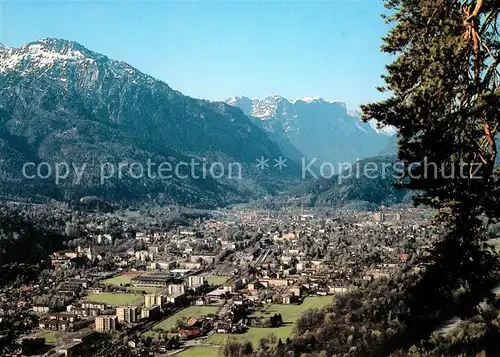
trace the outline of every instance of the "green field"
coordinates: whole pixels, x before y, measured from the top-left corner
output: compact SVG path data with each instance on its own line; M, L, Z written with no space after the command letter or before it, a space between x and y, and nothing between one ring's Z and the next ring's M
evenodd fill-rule
M225 276L210 276L205 279L210 285L223 285L228 279L229 281L229 277Z
M46 345L47 344L54 344L58 340L61 335L61 333L57 331L46 331L38 334L37 337L41 338L45 338Z
M142 295L121 294L105 293L99 293L95 294L90 294L83 298L86 301L90 301L94 302L103 303L114 306L134 305L138 306L142 304L143 299Z
M134 276L141 275L139 274L132 275L128 274L123 274L118 276L104 280L101 282L106 285L110 285L120 287L124 287L132 293L136 292L141 293L144 291L147 293L155 293L160 292L163 290L158 288L152 287L139 287L129 286L125 287L125 285L130 285Z
M218 355L218 348L214 347L191 347L175 355L175 356L184 357L217 357Z
M216 345L220 345L224 343L228 337L234 337L238 340L242 342L246 340L251 341L255 348L258 346L260 339L267 337L273 333L277 339L280 339L284 342L286 338L291 337L293 330L293 323L288 323L283 326L276 328L263 328L251 327L248 331L243 334L220 334L216 333L212 335L207 339L207 343Z
M251 316L256 317L267 317L277 313L281 314L284 322L283 326L276 328L261 328L251 327L248 331L243 334L225 335L227 334L213 334L207 339L207 343L218 345L220 345L230 336L234 337L241 341L247 340L251 341L254 346L258 346L259 340L264 337L273 334L279 339L283 341L288 337L291 337L294 324L303 311L314 308L320 308L330 304L333 300L333 296L319 296L315 297L307 297L301 305L292 305L273 304L266 306L264 311L260 311Z
M163 320L153 326L151 330L146 332L145 335L154 336L156 335L154 329L160 329L164 331L168 331L177 326L177 321L180 320L187 319L190 317L198 317L205 316L211 314L216 314L219 309L218 307L190 306Z
M127 275L120 275L109 279L103 280L102 283L108 285L114 285L118 286L122 285L131 284L131 280L133 276Z
M291 305L275 304L267 305L264 311L255 313L255 314L251 316L262 317L268 317L279 312L282 316L284 323L290 322L294 323L298 318L303 311L306 310L316 308L321 308L333 302L333 296L327 296L321 296L307 297L301 305L289 304Z
M143 291L147 293L147 294L154 293L161 293L162 291L166 291L166 289L157 288L153 287L137 287L131 286L125 288L132 293L142 293Z

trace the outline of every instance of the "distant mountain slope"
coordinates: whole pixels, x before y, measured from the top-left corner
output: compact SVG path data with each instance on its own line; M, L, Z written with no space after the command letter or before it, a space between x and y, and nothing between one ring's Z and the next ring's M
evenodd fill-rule
M241 108L244 113L253 118L267 131L272 139L283 147L285 143L289 142L309 160L316 158L318 162L341 163L353 163L359 159L376 155L386 146L394 132L392 128L379 129L372 123L362 123L357 112L348 112L345 103L327 101L321 98L307 98L291 101L280 96L274 95L261 100L244 97L235 97L228 99L226 103Z
M266 185L265 180L271 181L255 167L255 160L261 156L272 158L284 155L277 145L238 109L220 102L212 102L190 98L172 89L165 83L142 73L130 65L91 51L77 43L58 39L44 39L15 49L0 48L0 146L2 153L0 168L5 194L45 192L58 198L77 198L83 195L94 194L110 200L118 200L160 195L181 203L199 203L216 204L244 197L249 190L241 189L241 184L254 183ZM104 186L99 183L99 164L105 162L117 163L139 161L145 165L147 158L157 163L167 161L174 165L180 161L219 162L223 164L241 163L245 179L240 182L210 179L136 180L129 175L119 180L108 180ZM53 165L58 162L88 163L94 171L88 171L81 184L69 185L68 180L56 186L48 180L24 180L19 174L25 161L47 162ZM9 189L9 181L18 183Z
M395 136L391 136L389 141L385 147L379 152L377 156L386 156L397 155L398 151L398 139L397 135L393 135ZM496 161L497 165L500 165L500 155L498 155ZM500 139L496 139L497 148L500 148Z
M399 171L401 168L396 165L398 161L396 156L379 156L361 160L354 165L349 176L347 170L342 177L336 175L329 179L320 178L310 180L292 189L290 193L301 196L307 196L312 204L319 206L323 206L338 207L357 202L377 206L384 204L389 205L399 203L411 203L411 192L405 189L398 189L393 185L398 181Z
M387 143L385 147L378 153L378 156L386 156L397 155L398 151L398 139L397 135L393 135Z
M418 193L405 189L398 188L394 185L400 182L403 168L402 163L395 154L388 154L364 159L351 166L351 170L346 170L340 175L335 175L330 178L316 178L308 180L290 189L291 194L308 198L311 204L319 206L339 207L349 205L364 207L376 207L380 205L389 205L403 203L411 203L413 195ZM397 149L397 143L395 139L392 144Z

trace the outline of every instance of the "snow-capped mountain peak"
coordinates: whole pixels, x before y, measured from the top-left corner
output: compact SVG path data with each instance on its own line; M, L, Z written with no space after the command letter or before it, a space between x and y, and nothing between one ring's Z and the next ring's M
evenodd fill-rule
M226 99L226 104L233 106L238 107L248 116L251 115L252 108L253 102L250 98L242 96L234 96L236 97L232 97L227 100Z
M290 113L292 105L287 99L281 96L277 95L272 95L267 97L262 100L256 99L252 100L252 105L251 116L265 120L273 118L273 117L287 115L287 113Z
M376 132L376 133L383 134L389 136L393 136L397 134L397 130L395 127L391 126L379 126L379 123L375 120L371 119L373 120L368 121L368 123L372 130ZM349 110L348 113L352 116L361 120L361 114L362 113L357 110Z
M393 136L397 134L397 130L394 126L388 125L390 126L380 126L379 128L379 124L377 120L371 119L373 120L368 121L368 122L370 126L375 132L389 136Z
M323 102L329 102L320 97L302 97L304 98L300 98L290 101L293 103L297 103L295 102L301 101L305 103L309 103L318 102L316 103Z
M4 72L16 69L20 66L31 66L32 69L40 69L52 66L59 63L62 64L72 61L85 62L85 61L92 62L96 60L92 55L93 53L75 42L49 38L38 40L24 45L19 48L4 48L0 55L0 72Z
M272 95L262 99L250 99L245 97L231 98L225 103L240 107L246 115L251 117L272 136L281 140L285 138L307 157L312 158L317 157L332 162L350 162L363 157L374 156L386 145L387 137L393 131L375 128L370 124L361 121L360 113L356 111L348 111L345 102L326 100L320 97L307 97L294 100L290 100L278 95Z
M27 76L32 73L37 73L41 79L47 73L53 78L57 78L62 82L67 83L71 82L76 72L88 79L87 83L90 87L97 79L108 75L114 78L121 78L135 84L144 83L153 84L157 79L142 73L127 63L109 58L104 55L91 51L77 42L51 38L45 38L40 40L26 44L18 48L10 48L0 49L0 73L15 73L22 76Z
M338 104L345 104L344 102L336 100L328 100L322 97L315 96L317 97L306 97L290 100L291 103L302 102L310 104L311 103L319 103Z

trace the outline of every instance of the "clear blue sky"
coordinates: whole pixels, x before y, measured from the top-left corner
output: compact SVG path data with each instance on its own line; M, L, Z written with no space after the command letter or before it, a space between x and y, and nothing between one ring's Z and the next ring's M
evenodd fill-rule
M362 1L353 0L322 2L177 2L155 1L143 3L136 1L94 1L90 3L70 1L37 2L0 0L1 15L0 41L11 48L45 37L54 37L77 41L90 49L127 62L139 69L160 79L187 95L214 100L222 100L235 95L262 97L272 94L279 94L289 98L315 96L344 101L352 108L365 102L382 98L375 88L382 83L380 77L389 58L380 52L381 38L388 29L379 15L384 11L382 0Z

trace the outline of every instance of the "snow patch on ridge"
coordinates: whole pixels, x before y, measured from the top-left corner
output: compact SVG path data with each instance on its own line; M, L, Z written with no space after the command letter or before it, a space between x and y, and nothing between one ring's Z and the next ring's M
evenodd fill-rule
M37 68L42 68L53 65L58 62L75 61L89 60L94 61L93 59L87 57L78 50L75 50L69 47L64 49L64 51L57 51L48 46L49 43L42 41L25 45L18 49L8 49L5 51L0 52L0 72L4 72L15 69L17 67L25 61L28 61Z

